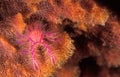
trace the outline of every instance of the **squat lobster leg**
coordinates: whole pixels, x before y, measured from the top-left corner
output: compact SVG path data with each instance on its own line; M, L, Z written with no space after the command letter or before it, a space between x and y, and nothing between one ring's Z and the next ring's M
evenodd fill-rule
M44 45L47 51L50 56L50 58L54 65L55 64L56 64L55 58L51 49L52 48L48 47L50 46L44 43L43 45Z
M37 69L38 67L38 66L35 55L35 45L33 45L32 50L32 57L34 69Z

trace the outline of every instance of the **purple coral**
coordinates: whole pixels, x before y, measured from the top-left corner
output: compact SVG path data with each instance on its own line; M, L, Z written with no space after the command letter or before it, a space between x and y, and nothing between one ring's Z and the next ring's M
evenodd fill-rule
M50 56L51 61L55 64L56 62L55 63L55 58L53 54L53 52L50 46L49 45L44 39L46 36L52 41L55 41L53 36L54 36L54 33L52 36L52 33L51 32L47 32L43 31L40 24L35 24L31 27L32 26L28 26L28 28L26 28L26 30L24 34L22 35L18 35L21 37L23 37L18 39L19 40L19 44L22 44L20 45L25 44L26 41L29 45L26 47L29 47L24 49L24 51L23 49L24 53L31 52L32 56L33 68L36 69L38 68L38 62L37 64L35 53L36 55L36 47L39 45L43 45L47 51Z

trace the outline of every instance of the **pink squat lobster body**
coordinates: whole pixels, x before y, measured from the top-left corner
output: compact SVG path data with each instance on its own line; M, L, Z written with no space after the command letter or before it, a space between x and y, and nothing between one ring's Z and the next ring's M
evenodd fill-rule
M29 45L30 43L29 48L31 50L29 50L32 54L33 68L36 69L38 68L38 62L37 64L35 53L36 55L36 47L39 45L43 45L47 51L50 56L51 61L55 64L56 62L55 63L55 58L53 54L53 52L50 46L49 47L49 43L48 45L44 40L44 37L47 36L49 36L48 33L43 32L40 27L42 26L39 25L35 25L34 24L35 28L31 28L30 26L30 28L28 27L26 32L24 36L21 38L25 38L27 41L28 39ZM27 50L28 49L24 50L27 51Z

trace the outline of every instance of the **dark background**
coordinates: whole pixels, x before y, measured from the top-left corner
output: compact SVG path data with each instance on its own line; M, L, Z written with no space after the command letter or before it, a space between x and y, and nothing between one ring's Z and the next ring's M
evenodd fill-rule
M120 18L120 0L95 0L98 4L106 7L111 11L114 13L112 14L117 14Z

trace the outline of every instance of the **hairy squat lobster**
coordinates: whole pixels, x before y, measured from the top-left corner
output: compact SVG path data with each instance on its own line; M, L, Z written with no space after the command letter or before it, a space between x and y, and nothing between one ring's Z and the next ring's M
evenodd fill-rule
M26 28L26 30L24 34L22 35L19 34L20 39L19 37L18 39L18 43L21 45L25 43L26 42L28 42L29 45L27 49L26 47L23 51L25 52L23 53L31 52L32 56L33 68L36 69L38 68L38 62L37 64L35 53L36 55L36 47L39 45L43 45L46 50L50 56L50 58L54 65L55 64L56 64L55 58L53 54L53 52L51 48L48 43L43 39L46 38L47 38L51 41L55 41L55 37L56 37L53 32L48 32L44 31L41 25L39 24L35 24L31 27L32 26L28 26L28 28ZM24 41L22 40L21 39L21 38L25 40Z

